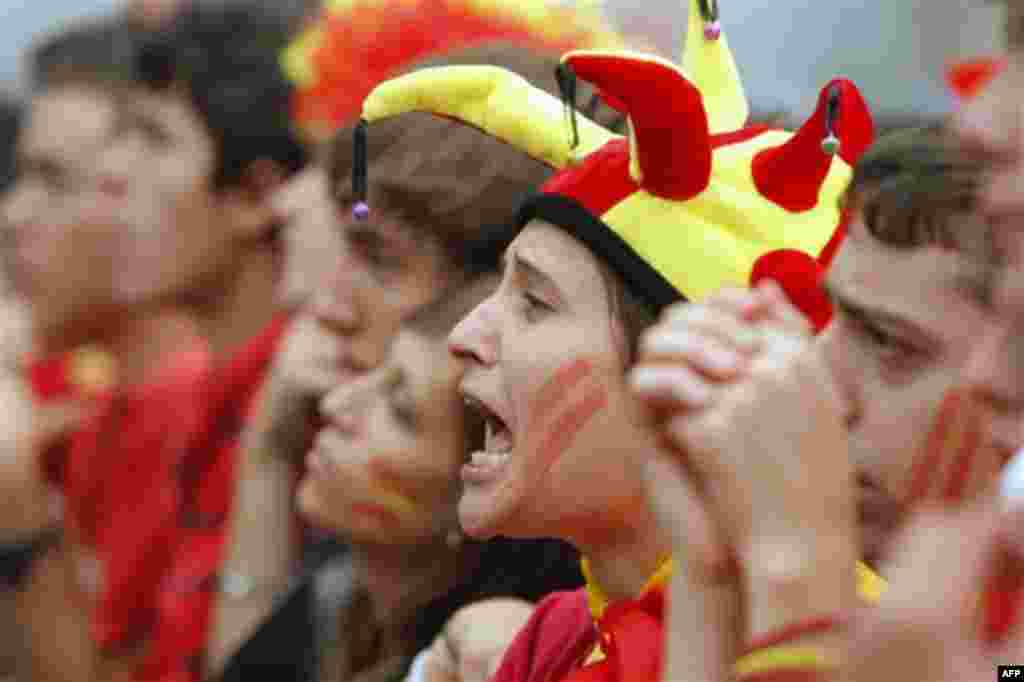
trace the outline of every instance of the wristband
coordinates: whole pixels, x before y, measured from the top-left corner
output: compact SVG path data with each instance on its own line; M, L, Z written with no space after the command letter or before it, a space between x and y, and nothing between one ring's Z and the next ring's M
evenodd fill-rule
M0 544L0 590L5 592L20 590L31 573L31 569L37 561L47 555L51 550L59 545L62 537L62 527L55 526L41 530L25 542Z
M776 671L819 671L834 667L834 664L824 652L817 648L811 647L789 647L779 646L752 652L739 659L734 666L734 671L737 679L744 679L750 676Z
M840 628L845 624L845 618L833 615L834 616L822 616L791 624L775 631L757 637L744 649L744 655L778 646L804 636L826 632Z

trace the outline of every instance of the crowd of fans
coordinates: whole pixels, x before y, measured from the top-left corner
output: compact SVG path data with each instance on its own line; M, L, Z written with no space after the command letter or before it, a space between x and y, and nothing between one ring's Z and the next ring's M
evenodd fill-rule
M1024 2L1007 0L1007 53L954 65L947 76L958 107L945 121L877 122L853 82L831 80L807 117L751 115L728 43L728 6L691 0L681 65L631 49L644 41L612 30L596 11L533 0L375 0L288 2L131 2L118 14L41 36L27 58L32 86L23 101L0 101L0 255L0 681L57 682L275 679L335 682L722 682L984 680L1024 661L1024 511L1014 473L1024 414L1024 149Z

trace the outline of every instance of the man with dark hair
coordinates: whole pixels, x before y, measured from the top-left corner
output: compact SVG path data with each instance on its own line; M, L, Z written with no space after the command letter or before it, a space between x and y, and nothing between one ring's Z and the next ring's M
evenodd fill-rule
M30 54L31 93L17 147L15 180L2 200L4 262L19 303L25 302L35 358L25 370L36 402L22 405L37 419L36 439L45 431L60 439L53 447L43 448L42 463L37 455L23 456L21 470L3 477L5 492L26 514L18 520L6 515L3 542L24 547L32 529L59 522L50 516L46 502L50 485L63 494L66 524L75 529L62 544L50 542L45 558L24 574L24 586L16 596L21 628L31 642L27 674L34 678L87 679L93 674L94 639L106 646L123 636L117 630L134 595L117 605L110 596L122 586L112 579L104 590L88 577L111 573L111 565L122 565L138 516L119 515L104 523L105 537L89 537L83 529L126 498L115 501L106 493L138 490L123 463L145 458L156 464L154 435L167 429L163 414L147 410L128 421L117 416L123 404L163 406L169 395L196 380L196 334L184 313L170 306L132 307L123 305L112 290L114 235L91 206L98 156L114 127L116 98L109 84L121 75L143 33L113 17L45 37ZM11 434L23 428L10 413L21 414L15 403L29 396L21 391L5 399ZM92 417L82 424L78 421L80 401L88 404ZM5 344L6 357L21 366L14 350ZM104 487L94 486L113 472L120 472ZM16 318L14 300L4 304ZM116 364L117 390L109 396L114 377ZM62 418L47 427L48 415ZM98 442L97 433L116 434Z
M639 394L671 415L663 431L715 493L693 495L672 454L653 465L648 488L675 535L680 556L707 557L716 554L683 539L687 504L697 498L710 517L722 522L723 537L738 537L743 518L773 519L773 561L793 561L786 590L772 592L768 585L777 575L742 548L743 571L753 579L743 588L754 641L763 641L791 625L852 605L851 565L858 556L876 566L888 558L890 545L914 512L926 505L957 505L976 498L991 485L1016 444L983 433L974 394L961 388L961 376L975 349L975 331L987 325L997 266L994 233L977 209L984 168L939 130L919 129L890 134L865 153L856 166L845 202L853 216L848 237L839 249L827 279L836 317L816 341L809 340L808 325L772 292L725 292L704 303L675 310L646 339L641 366L633 376ZM830 625L801 640L822 654L817 662L808 658L801 673L827 679L824 663L842 636ZM680 608L669 667L677 671L697 645L723 633L688 633ZM737 662L740 678L786 679L787 670L748 667L793 643L785 638ZM993 632L1006 625L991 619L982 626ZM717 651L728 651L736 641L717 641Z
M305 150L292 131L289 119L291 88L278 67L278 54L289 38L289 30L275 15L245 3L217 6L202 3L187 7L163 30L141 34L128 51L136 56L104 73L112 98L103 102L102 134L91 138L78 179L76 201L89 209L90 223L105 240L91 266L98 298L105 297L104 329L143 311L177 308L195 319L211 353L212 370L202 360L189 366L190 374L174 369L173 392L163 392L161 405L116 395L105 428L92 432L92 446L110 465L76 469L95 494L68 506L76 531L101 549L94 588L102 604L91 626L104 655L98 668L73 670L84 679L102 678L128 667L138 679L201 679L214 595L226 584L220 577L221 549L232 499L237 441L289 315L276 302L283 261L281 233L286 221L274 203L275 191L305 163ZM105 439L130 423L160 418L129 458L105 456ZM26 600L49 563L25 563ZM30 529L49 527L45 514L21 530L24 547L38 546ZM37 164L39 181L24 190L44 185L46 164ZM146 464L125 466L132 455Z
M18 128L22 117L21 106L12 99L5 96L0 99L0 192L5 191L13 179L14 175L14 164L15 148Z

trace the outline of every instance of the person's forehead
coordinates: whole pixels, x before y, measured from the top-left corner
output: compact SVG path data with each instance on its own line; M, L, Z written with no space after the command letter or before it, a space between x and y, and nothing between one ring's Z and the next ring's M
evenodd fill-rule
M27 125L22 136L22 149L28 151L58 151L63 156L81 151L94 149L106 140L114 124L115 116L114 101L111 95L101 90L67 87L44 92L32 100Z
M973 299L968 290L971 283L985 279L989 267L971 260L957 252L935 246L915 248L897 248L884 245L865 233L854 229L837 254L830 269L829 282L838 293L857 305L884 312L890 316L938 334L960 325L967 315L979 315L983 313L981 303Z
M597 259L583 244L560 228L545 221L534 220L527 224L508 249L509 253L514 253L516 258L526 260L552 280L567 295L585 295L589 292L596 292L603 298L604 288ZM506 256L506 265L511 260Z

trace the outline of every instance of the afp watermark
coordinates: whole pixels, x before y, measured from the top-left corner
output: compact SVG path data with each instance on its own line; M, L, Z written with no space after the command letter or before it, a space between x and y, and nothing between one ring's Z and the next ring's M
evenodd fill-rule
M1001 665L997 667L997 680L1017 680L1024 682L1024 665Z

